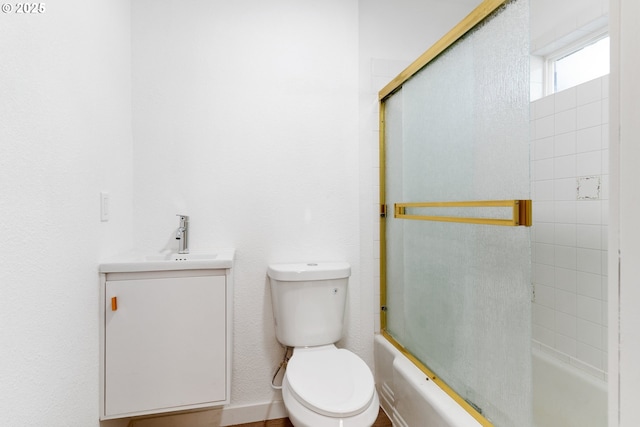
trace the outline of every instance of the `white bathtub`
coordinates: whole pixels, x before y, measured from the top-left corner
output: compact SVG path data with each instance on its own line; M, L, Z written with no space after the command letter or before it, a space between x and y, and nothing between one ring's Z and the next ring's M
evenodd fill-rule
M533 403L534 427L607 427L607 383L596 378L571 365L546 354L535 347L532 352L533 372Z
M426 379L425 375L410 361L382 336L376 335L374 344L376 380L381 406L389 416L395 427L477 427L481 425L463 409L448 395L432 381Z
M392 421L395 427L476 427L481 425L432 381L426 380L426 376L410 361L382 336L376 334L374 347L375 355L376 386L379 394L381 405ZM534 348L532 353L533 369L533 410L535 427L607 427L607 392L606 383L591 376L568 364L562 363Z

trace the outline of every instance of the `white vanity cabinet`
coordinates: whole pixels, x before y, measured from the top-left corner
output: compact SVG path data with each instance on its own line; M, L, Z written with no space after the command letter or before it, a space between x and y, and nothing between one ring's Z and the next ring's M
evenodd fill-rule
M101 385L100 420L216 406L228 404L230 397L231 353L231 307L232 285L231 269L189 269L133 272L111 271L101 265L100 284L101 314L100 318L101 346L100 357Z

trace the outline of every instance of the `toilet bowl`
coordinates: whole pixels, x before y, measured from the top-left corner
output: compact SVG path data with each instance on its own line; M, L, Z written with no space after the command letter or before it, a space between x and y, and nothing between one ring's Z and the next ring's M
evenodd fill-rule
M333 344L319 347L303 348L296 348L287 366L282 388L284 403L289 413L289 417L295 427L354 427L371 426L377 418L379 407L379 402L371 372L365 362L353 353L344 349L338 349Z
M379 410L379 401L371 371L365 362L355 354L345 349L339 349L334 344L342 337L348 278L350 274L350 266L346 263L308 263L304 264L272 264L268 269L276 330L276 337L281 344L295 349L287 365L282 386L283 400L291 421L295 427L371 427L376 420Z

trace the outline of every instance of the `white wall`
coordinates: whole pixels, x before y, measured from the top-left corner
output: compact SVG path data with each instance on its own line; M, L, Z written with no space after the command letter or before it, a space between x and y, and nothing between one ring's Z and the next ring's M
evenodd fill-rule
M573 34L579 37L584 35L593 30L606 25L606 20L609 10L609 0L564 0L560 1L550 0L530 0L531 34L531 48L533 52L565 40Z
M231 2L192 1L187 8L183 1L133 1L133 83L135 238L138 248L152 252L175 247L176 212L190 215L192 251L221 247L236 247L232 407L281 400L280 393L271 390L270 380L283 352L275 338L266 269L269 263L344 260L352 265L347 328L343 344L371 361L373 330L359 314L363 284L360 279L357 91L358 73L358 2L337 0L321 2L287 0Z
M0 294L0 426L98 426L98 285L97 264L100 257L131 246L132 186L131 106L129 3L124 0L70 1L45 3L46 11L40 15L2 14L0 26L0 222L1 245ZM111 192L112 215L110 222L100 223L99 194L102 189Z

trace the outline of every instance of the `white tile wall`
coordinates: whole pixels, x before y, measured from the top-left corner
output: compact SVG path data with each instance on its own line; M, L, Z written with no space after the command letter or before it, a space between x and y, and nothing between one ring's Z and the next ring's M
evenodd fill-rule
M534 344L595 375L605 378L607 365L606 328L606 262L608 207L608 75L559 93L539 99L531 104L532 156L532 195L534 202L533 219L533 280L535 288L533 311L533 336ZM583 184L579 198L578 184Z

